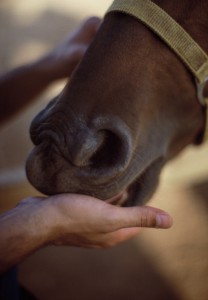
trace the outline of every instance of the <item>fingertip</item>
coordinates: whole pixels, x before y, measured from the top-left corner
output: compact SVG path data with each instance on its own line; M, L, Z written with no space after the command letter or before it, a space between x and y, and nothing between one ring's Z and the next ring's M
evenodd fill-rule
M97 31L100 26L102 22L102 19L96 16L92 16L85 20L84 25L85 26L92 29L93 30Z
M171 216L165 213L160 213L156 215L156 228L164 229L168 229L168 228L172 227L173 224L173 220Z

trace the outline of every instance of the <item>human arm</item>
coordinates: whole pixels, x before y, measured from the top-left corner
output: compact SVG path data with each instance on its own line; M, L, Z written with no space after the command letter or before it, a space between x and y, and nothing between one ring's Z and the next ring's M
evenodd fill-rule
M59 45L53 50L35 62L22 66L11 71L6 74L0 76L0 100L1 104L0 117L0 123L4 122L10 117L26 106L46 88L52 83L59 79L69 77L83 56L86 50L93 39L101 22L99 18L95 17L91 17L81 25L78 29L73 32Z
M47 245L64 245L91 248L103 248L110 247L129 239L138 234L142 227L147 227L168 228L173 224L170 216L164 212L158 209L150 207L131 207L127 208L117 207L94 198L88 196L71 194L63 194L46 198L42 198L32 197L20 202L18 206L0 216L0 273L2 273L11 267L22 261L29 255L41 248Z

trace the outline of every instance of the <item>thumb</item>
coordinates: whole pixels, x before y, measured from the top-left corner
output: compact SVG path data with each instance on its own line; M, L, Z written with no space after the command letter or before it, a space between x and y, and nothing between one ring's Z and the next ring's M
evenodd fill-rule
M159 228L164 229L169 228L171 227L173 222L171 216L167 213L160 209L148 206L138 207L126 207L128 208L121 207L117 207L113 206L112 213L108 214L109 220L111 222L107 223L111 226L111 231L113 231L124 228L137 227L142 227Z

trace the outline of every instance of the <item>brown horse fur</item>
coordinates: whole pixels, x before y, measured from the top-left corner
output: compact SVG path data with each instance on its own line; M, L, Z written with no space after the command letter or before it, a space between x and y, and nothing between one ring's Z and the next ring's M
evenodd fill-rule
M43 193L52 194L70 192L89 194L104 200L113 196L124 190L128 191L128 200L126 205L132 205L144 203L150 198L158 183L159 175L164 164L179 153L186 146L197 142L203 130L205 119L205 114L197 99L194 78L178 58L157 36L141 23L134 18L121 13L113 13L107 14L95 39L74 75L60 95L45 108L34 120L31 126L31 138L36 146L29 157L27 163L27 175L32 184ZM180 0L158 0L154 1L181 24L206 52L208 52L208 26L207 9L208 1Z

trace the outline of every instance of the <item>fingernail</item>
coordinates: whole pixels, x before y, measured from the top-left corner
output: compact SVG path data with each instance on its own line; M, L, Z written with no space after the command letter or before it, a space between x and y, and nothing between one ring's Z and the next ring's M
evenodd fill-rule
M156 219L156 228L170 228L172 225L172 220L171 216L170 216L166 214L157 214Z

